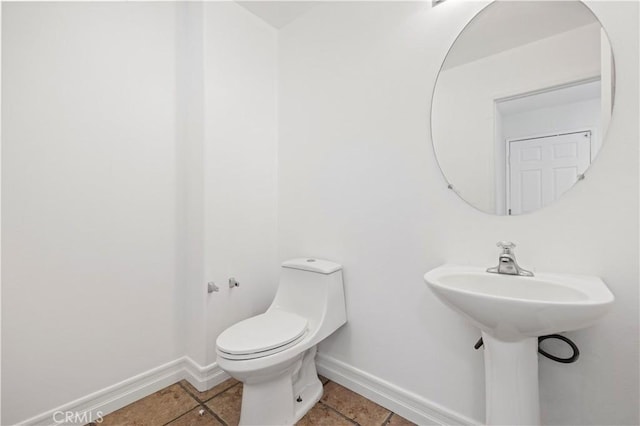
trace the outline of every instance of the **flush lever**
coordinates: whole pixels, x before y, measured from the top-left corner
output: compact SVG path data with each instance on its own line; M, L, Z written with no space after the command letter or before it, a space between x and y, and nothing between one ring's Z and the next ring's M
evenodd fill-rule
M240 284L235 278L231 277L233 278L229 278L228 284L229 282L229 288L239 287Z

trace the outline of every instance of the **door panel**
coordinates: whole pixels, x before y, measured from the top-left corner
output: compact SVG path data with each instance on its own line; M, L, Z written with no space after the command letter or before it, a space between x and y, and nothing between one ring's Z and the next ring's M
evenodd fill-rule
M576 182L590 164L591 152L591 131L572 133L509 141L509 164L508 206L510 214L515 215L529 212L545 206L558 198Z

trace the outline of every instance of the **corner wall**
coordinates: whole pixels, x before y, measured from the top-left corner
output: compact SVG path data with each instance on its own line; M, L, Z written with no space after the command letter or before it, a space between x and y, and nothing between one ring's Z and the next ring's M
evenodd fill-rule
M277 256L277 163L278 159L277 130L277 30L267 24L234 2L210 2L204 4L204 68L205 72L204 109L205 114L204 133L204 268L206 280L216 282L221 292L209 294L206 300L206 318L207 332L206 363L212 363L216 360L215 341L221 332L234 323L265 311L272 299L278 284L279 266ZM228 280L233 277L240 283L239 287L229 289Z
M3 3L2 228L2 368L3 424L48 422L54 409L96 413L96 408L111 411L186 376L201 390L224 378L215 361L215 339L229 325L266 309L277 287L277 55L277 32L234 2L150 3ZM220 292L207 294L206 281L218 283ZM241 287L228 289L227 278L236 277Z
M542 358L539 363L543 424L638 424L638 254L638 3L629 2L600 2L588 3L609 33L616 62L616 105L606 141L587 178L551 206L533 214L516 217L495 217L476 211L447 189L434 157L429 130L431 97L438 69L457 34L484 4L450 1L431 9L428 3L363 2L326 4L316 7L279 32L279 169L280 259L296 255L324 257L343 263L349 323L319 347L323 359L370 378L369 383L383 382L480 423L484 417L484 370L482 353L472 348L480 333L435 298L421 278L426 271L446 262L492 266L497 260L496 240L515 240L520 264L535 270L599 275L604 279L618 299L612 313L596 326L567 334L579 345L583 356L577 364L561 365Z
M183 73L179 80L180 112L183 126L178 145L184 191L178 207L183 216L181 247L178 251L184 270L183 282L185 291L184 310L185 319L186 355L205 370L215 370L215 341L221 332L234 323L264 311L273 297L278 281L277 242L277 54L277 31L234 2L187 3L180 8L182 26L179 70ZM207 293L206 282L215 282L219 292ZM228 278L234 278L241 283L238 288L228 288ZM204 390L212 385L206 381L193 385Z

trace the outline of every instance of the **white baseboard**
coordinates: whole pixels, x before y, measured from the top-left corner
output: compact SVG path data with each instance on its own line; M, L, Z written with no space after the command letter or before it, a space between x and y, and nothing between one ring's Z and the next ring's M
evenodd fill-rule
M337 383L344 386L419 425L476 425L480 422L448 409L434 402L399 387L336 359L318 352L316 360L317 369L320 374Z
M76 412L77 424L85 424L98 419L129 404L183 379L188 380L198 391L204 391L226 380L229 376L214 363L202 367L190 358L185 356L152 369L113 385L18 423L22 425L60 425L55 421L64 415L53 416L57 413ZM331 380L352 390L419 425L475 425L479 422L447 409L416 394L410 392L345 363L320 353L316 357L317 371ZM74 424L65 421L65 425Z
M191 383L198 391L203 392L222 382L230 377L227 373L222 370L215 362L203 367L187 356L184 356L184 363L185 379Z
M229 376L214 363L202 367L190 358L185 356L152 369L108 387L18 423L22 425L56 425L85 424L98 419L129 404L181 380L186 378L198 391L203 391L227 379ZM74 413L76 422L60 422L67 412Z

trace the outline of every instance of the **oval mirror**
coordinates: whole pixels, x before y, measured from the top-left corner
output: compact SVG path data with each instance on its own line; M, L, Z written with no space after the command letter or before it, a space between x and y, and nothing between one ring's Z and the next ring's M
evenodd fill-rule
M450 188L471 205L488 213L500 215L516 215L534 211L551 203L582 179L601 148L613 108L614 82L613 56L607 36L595 15L581 1L504 1L496 0L485 8L466 26L449 51L439 72L433 94L431 122L432 139L438 163Z

